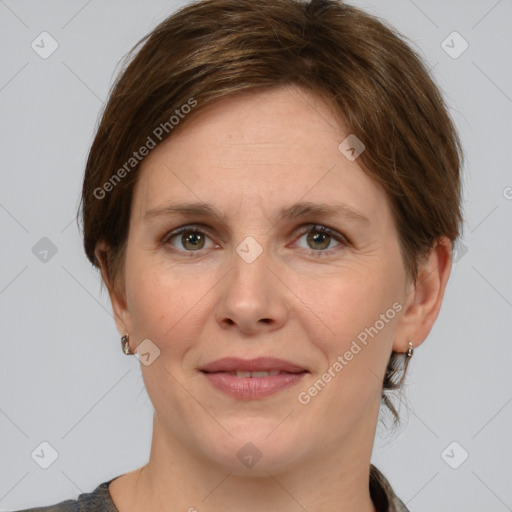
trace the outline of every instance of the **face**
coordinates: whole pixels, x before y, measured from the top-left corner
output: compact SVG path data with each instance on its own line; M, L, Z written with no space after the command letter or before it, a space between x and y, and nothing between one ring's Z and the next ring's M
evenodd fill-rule
M253 470L263 473L335 453L347 453L373 441L384 372L395 340L402 337L401 318L407 297L407 281L396 228L385 194L338 146L349 134L323 100L293 87L228 98L201 112L146 157L134 192L125 262L123 299L114 304L122 332L129 332L133 348L147 338L151 363L140 368L160 426L154 435L185 446L199 458L240 474L248 469L240 462L243 454L262 456ZM236 370L266 370L273 374L229 374ZM216 366L211 363L228 357L238 360ZM210 208L185 208L199 203Z

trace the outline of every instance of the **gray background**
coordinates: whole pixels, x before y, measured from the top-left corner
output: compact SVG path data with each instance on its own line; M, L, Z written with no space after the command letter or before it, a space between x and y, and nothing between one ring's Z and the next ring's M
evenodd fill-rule
M100 483L144 464L150 452L152 407L142 381L137 358L123 356L107 293L100 293L99 275L85 258L75 218L85 160L99 112L123 55L142 37L183 2L161 1L30 1L0 0L0 148L1 160L0 218L2 234L0 257L0 509L9 510L51 504L89 492ZM510 219L512 207L511 143L512 69L510 65L512 8L511 0L453 1L395 1L352 2L388 20L418 46L446 97L465 149L465 230L440 317L426 343L417 350L411 364L401 428L396 432L380 429L375 443L374 460L412 511L512 511L511 462L512 385L511 370L512 287ZM43 60L30 46L42 31L48 31L60 46L51 56ZM58 459L47 469L42 469L30 455L45 440L58 452ZM58 250L42 259L46 236ZM455 30L470 46L455 59L464 41L453 36L441 44ZM464 449L470 455L462 464Z

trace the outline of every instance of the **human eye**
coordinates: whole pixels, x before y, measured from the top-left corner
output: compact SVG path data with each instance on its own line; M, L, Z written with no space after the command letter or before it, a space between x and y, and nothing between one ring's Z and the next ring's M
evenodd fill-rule
M202 249L215 248L219 246L214 243L207 232L203 229L197 226L192 225L188 225L176 229L166 234L161 242L172 252L183 254L189 257L197 257ZM211 243L207 246L208 241Z
M335 251L342 247L347 246L349 242L344 235L323 225L313 225L308 225L305 230L303 229L297 241L301 240L305 236L305 240L309 247L302 246L309 254L315 257L319 257L331 255ZM330 243L335 242L334 248Z

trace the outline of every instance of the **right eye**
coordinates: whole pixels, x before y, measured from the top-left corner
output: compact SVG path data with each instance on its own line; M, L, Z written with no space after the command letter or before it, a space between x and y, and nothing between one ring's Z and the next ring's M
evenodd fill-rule
M187 253L195 253L201 251L205 246L208 239L211 243L210 248L217 247L206 232L198 227L190 226L184 226L166 234L162 242L164 244L172 247L172 252ZM195 254L190 254L190 256L195 256Z

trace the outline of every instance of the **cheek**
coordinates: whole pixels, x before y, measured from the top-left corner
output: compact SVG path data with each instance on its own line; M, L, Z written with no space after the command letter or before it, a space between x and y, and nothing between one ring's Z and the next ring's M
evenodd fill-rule
M136 339L140 341L146 338L150 339L165 353L181 354L189 348L192 340L197 339L197 335L201 327L201 321L206 302L205 298L214 283L204 274L185 274L178 268L170 267L163 262L135 261L128 284L127 291L129 302L128 306ZM134 268L138 264L138 271Z
M326 279L323 287L317 288L322 281L314 280L315 293L304 288L300 291L309 299L304 301L316 314L307 313L303 306L303 313L313 319L315 315L323 321L313 320L307 325L308 337L323 362L306 388L302 386L299 402L305 404L304 413L309 417L325 416L329 424L338 425L343 432L343 424L348 427L361 419L369 409L379 404L382 385L382 380L391 350L397 320L402 309L400 292L400 267L374 264L368 267L365 272L346 271L336 278ZM329 434L329 438L340 435L337 431Z
M319 368L310 388L302 389L301 403L308 401L307 410L328 416L333 423L339 425L358 421L369 407L377 407L380 400L382 381L392 347L396 324L402 309L401 294L404 276L400 258L396 259L394 251L389 251L388 256L366 261L368 264L344 269L324 281L315 280L310 289L307 304L317 304L316 315L322 319L322 330L309 329L309 338L321 356L317 359L323 361L323 366ZM303 288L301 293L308 294L307 289Z
M310 337L328 357L329 361L337 355L342 355L350 346L352 341L358 340L364 343L365 337L369 340L376 338L386 342L385 351L392 340L395 320L400 309L399 274L393 267L377 262L364 268L341 269L338 273L311 280L296 283L297 294L302 300L303 318L310 318L309 331ZM379 347L375 347L376 352L382 353L383 343L379 343Z

